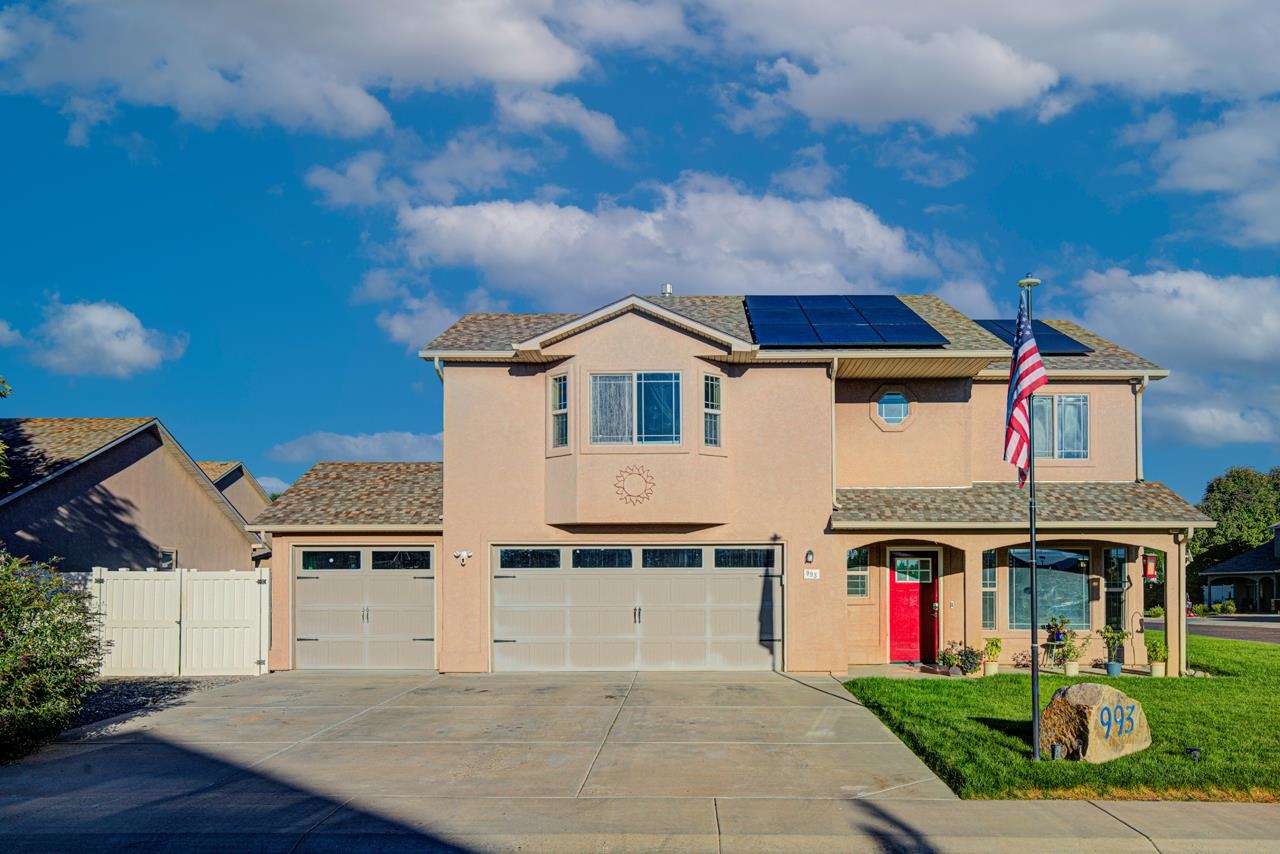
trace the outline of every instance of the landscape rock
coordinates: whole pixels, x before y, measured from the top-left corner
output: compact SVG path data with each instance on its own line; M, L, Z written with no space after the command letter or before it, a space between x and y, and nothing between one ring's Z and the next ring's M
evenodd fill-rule
M1053 744L1061 745L1063 758L1098 764L1146 749L1151 743L1150 729L1141 703L1111 686L1097 683L1080 683L1057 690L1041 717L1041 751L1043 756L1052 756Z

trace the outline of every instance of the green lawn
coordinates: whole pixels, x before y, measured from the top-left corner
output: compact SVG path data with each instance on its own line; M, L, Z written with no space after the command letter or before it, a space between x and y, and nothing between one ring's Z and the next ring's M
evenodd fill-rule
M1041 676L1041 702L1046 706L1056 688L1079 681L1109 682L1142 703L1151 727L1153 743L1147 750L1101 765L1062 761L1032 762L1030 744L1030 678L1026 670L993 677L925 680L859 679L848 682L847 688L915 751L962 798L1081 798L1225 800L1274 802L1280 800L1280 646L1191 636L1188 649L1190 665L1213 674L1213 678L1156 679L1138 676L1116 678ZM1185 753L1185 746L1202 747L1201 762L1195 763Z

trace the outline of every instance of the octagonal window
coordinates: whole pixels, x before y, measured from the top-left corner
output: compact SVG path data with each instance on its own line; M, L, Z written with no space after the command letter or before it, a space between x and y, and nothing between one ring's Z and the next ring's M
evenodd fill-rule
M880 397L877 403L877 411L880 419L887 424L894 425L903 423L909 416L910 402L901 392L888 392Z

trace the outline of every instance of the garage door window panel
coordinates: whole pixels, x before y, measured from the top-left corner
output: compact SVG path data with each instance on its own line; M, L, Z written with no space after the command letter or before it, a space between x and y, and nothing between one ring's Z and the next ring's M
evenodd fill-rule
M372 551L372 570L430 570L432 566L431 551Z
M302 552L302 569L308 571L331 570L359 570L361 566L361 553L357 550L336 550L314 551L307 550Z
M730 569L747 568L772 569L775 565L776 553L774 549L764 548L715 548L714 553L714 563L716 568L726 568Z
M558 569L561 565L561 549L501 549L499 553L499 566L504 569L535 569L539 568Z
M703 566L703 550L699 548L665 548L657 549L647 548L642 550L642 568L699 568Z
M628 548L585 548L572 550L572 562L573 568L631 568L633 564L633 550Z

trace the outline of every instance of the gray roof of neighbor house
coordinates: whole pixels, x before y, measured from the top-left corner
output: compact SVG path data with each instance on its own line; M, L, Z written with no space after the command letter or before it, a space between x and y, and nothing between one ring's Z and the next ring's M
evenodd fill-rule
M9 477L0 478L0 499L10 496L48 477L142 428L155 422L153 418L0 418L0 441L6 446L5 457Z
M1263 544L1201 571L1201 576L1271 573L1280 573L1280 558L1276 554L1276 545L1274 541L1269 541Z
M979 482L964 488L868 488L838 489L837 497L839 508L831 515L834 528L884 529L901 530L924 526L938 528L1016 528L1028 524L1028 494L1013 482ZM1042 527L1212 527L1215 523L1160 482L1042 482L1037 484L1038 524Z
M441 462L320 462L311 468L247 526L252 530L278 530L300 528L360 529L364 528L439 529L442 523L443 491L443 470Z
M486 313L465 315L424 347L427 352L509 352L514 345L587 315L583 314L514 314ZM1003 351L1008 346L970 318L934 295L900 295L900 299L949 341L939 349L957 351ZM1054 320L1045 322L1088 346L1093 352L1087 355L1043 357L1048 370L1159 372L1158 366L1069 321ZM754 341L743 296L659 296L640 297L646 301L743 341ZM1008 371L1008 360L995 359L988 364L987 371Z

